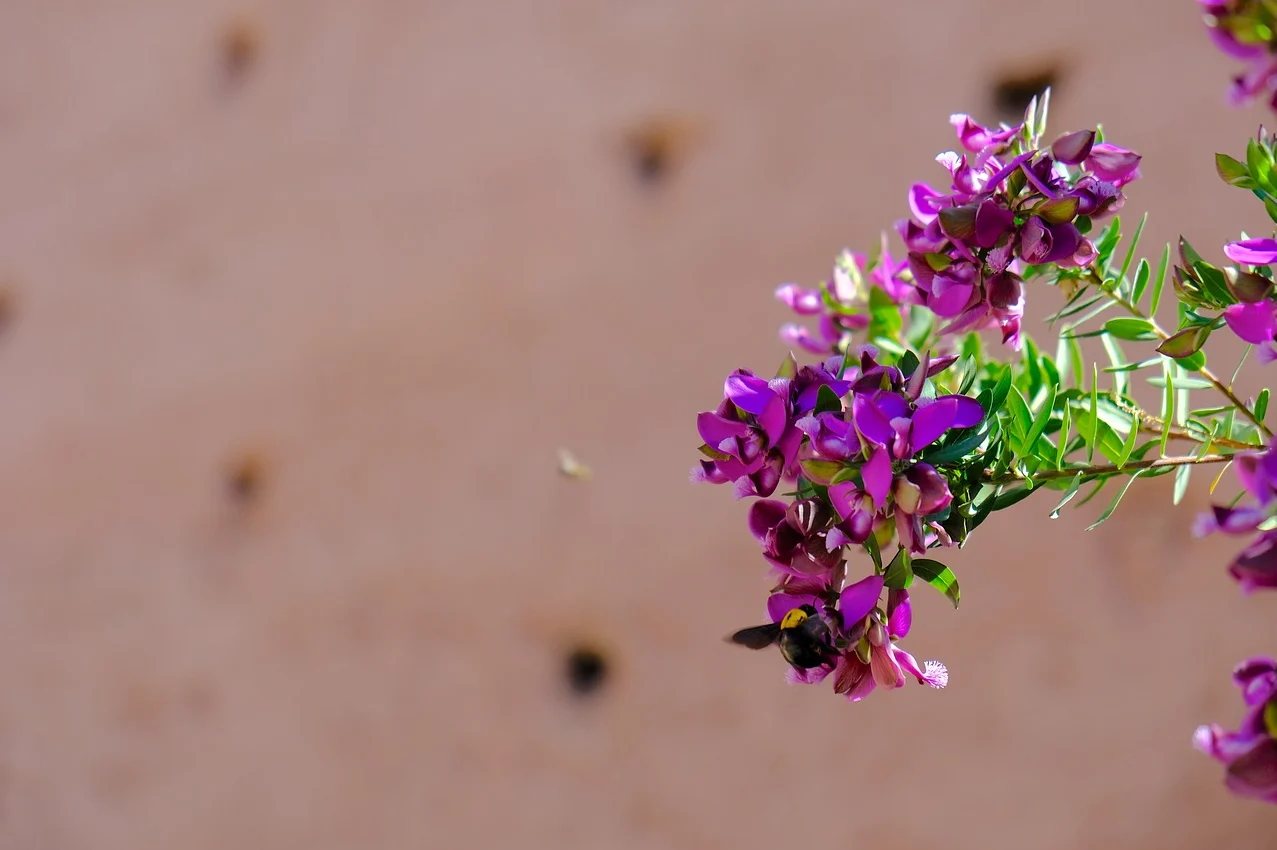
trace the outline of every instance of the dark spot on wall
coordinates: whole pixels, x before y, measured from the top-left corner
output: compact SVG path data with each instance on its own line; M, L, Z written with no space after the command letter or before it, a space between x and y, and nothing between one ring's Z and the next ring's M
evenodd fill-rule
M249 452L241 455L232 461L227 470L227 486L231 498L240 503L249 503L258 498L264 486L265 466L264 460L258 454Z
M630 132L627 142L628 152L636 178L642 183L652 185L659 184L668 178L683 159L695 135L693 125L687 121L671 117L661 117L647 120Z
M587 646L579 646L570 650L566 658L565 673L569 686L574 694L584 697L597 692L605 683L610 672L608 659L598 649Z
M992 107L997 114L998 119L1015 125L1021 121L1030 102L1035 97L1040 97L1047 88L1058 89L1059 70L1053 65L1007 72L995 81L991 93Z
M259 29L249 20L237 20L230 23L222 33L221 49L223 69L229 82L237 82L243 78L259 55L261 47L261 39Z

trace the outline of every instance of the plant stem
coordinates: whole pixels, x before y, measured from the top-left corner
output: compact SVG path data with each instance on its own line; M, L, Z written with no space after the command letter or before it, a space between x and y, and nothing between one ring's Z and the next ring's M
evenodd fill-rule
M1274 434L1236 394L1206 367L1203 366L1196 371L1219 392L1251 422L1255 425L1265 437L1271 439ZM1115 291L1111 291L1104 287L1101 276L1092 267L1089 271L1088 280L1104 294L1134 316L1149 322L1155 334L1163 341L1172 336L1161 327L1155 318L1144 314L1140 309L1122 297Z
M1114 464L1090 465L1059 469L1049 469L1026 476L1013 473L1008 473L998 477L985 479L987 484L1001 484L1030 481L1036 483L1074 477L1080 475L1087 480L1094 478L1141 470L1230 462L1234 457L1230 455L1211 454L1198 457L1192 456L1162 458L1129 462L1122 466Z

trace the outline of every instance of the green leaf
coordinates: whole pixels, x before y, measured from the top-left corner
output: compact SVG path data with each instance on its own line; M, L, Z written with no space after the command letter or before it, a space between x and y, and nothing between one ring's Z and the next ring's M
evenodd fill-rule
M1086 528L1086 531L1092 531L1112 516L1127 491L1133 482L1140 477L1144 470L1138 470L1129 478L1105 511L1101 515L1096 521Z
M1028 405L1018 388L1012 387L1007 399L1006 409L1010 416L1009 427L1009 434L1016 438L1014 447L1018 457L1028 453L1029 448L1024 439L1032 424L1032 417Z
M1111 223L1102 232L1099 239L1095 241L1097 252L1097 257L1094 265L1098 268L1105 268L1120 238L1120 217L1115 216Z
M1083 482L1083 476L1079 474L1073 478L1064 495L1050 514L1050 519L1058 519L1062 508L1070 501L1072 500L1079 490Z
M1036 417L1032 421L1025 436L1023 444L1025 454L1032 452L1038 440L1044 432L1051 418L1056 397L1057 387L1049 384L1046 388L1047 393L1046 398Z
M831 412L838 412L842 410L842 405L841 401L835 392L827 384L820 386L818 393L814 413Z
M1005 403L1011 388L1013 378L1012 369L1008 366L1003 366L1001 375L993 388L989 406L986 410L986 418L990 418L1000 411Z
M1093 461L1095 445L1098 439L1099 418L1098 413L1098 365L1093 363L1093 370L1090 405L1091 425L1091 437L1088 441L1088 463Z
M1155 315L1159 305L1166 277L1169 264L1170 252L1169 244L1164 247L1157 274L1153 281L1153 287L1151 293L1151 300L1149 312L1150 315Z
M1134 450L1135 445L1139 432L1139 418L1138 414L1132 414L1132 424L1126 440L1122 447L1120 456L1115 462L1119 469L1124 468Z
M1055 460L1055 469L1061 469L1068 451L1067 447L1071 424L1071 405L1065 404L1063 410L1061 427L1059 433L1059 438Z
M1103 327L1105 332L1120 339L1136 341L1158 339L1153 325L1149 320L1135 317L1125 317L1108 320Z
M1255 189L1255 183L1250 177L1247 165L1228 155L1216 152L1215 159L1217 173L1226 184L1246 189Z
M1156 365L1162 362L1162 358L1158 357L1145 360L1133 363L1128 363L1106 367L1102 371L1107 373L1130 372Z
M1160 453L1165 457L1170 433L1170 426L1175 414L1175 404L1174 383L1171 370L1171 361L1163 361L1163 373L1165 384L1165 391L1163 395L1163 402L1160 416L1163 426L1160 442Z
M992 510L996 512L1012 506L1020 502L1040 489L1024 486L1005 491L1000 493L992 499Z
M1211 383L1204 380L1186 377L1179 377L1174 380L1176 388L1180 390L1205 389L1213 387ZM1147 378L1147 382L1152 386L1161 387L1166 385L1166 378L1157 376ZM1175 361L1168 358L1167 362L1174 363Z
M980 445L988 436L988 429L979 425L972 428L952 431L948 434L944 443L930 451L924 450L922 458L925 462L935 465L950 463L960 460Z
M1132 290L1131 303L1138 305L1146 289L1150 276L1150 267L1146 259L1141 258L1137 266Z
M1125 356L1116 339L1109 335L1104 335L1101 340L1114 370L1114 392L1119 396L1127 396L1129 388L1129 376L1115 367L1124 365ZM1110 370L1104 369L1107 374Z
M732 459L730 456L711 447L707 444L703 444L698 447L698 451L712 460L719 461L723 461Z
M1164 340L1156 349L1160 354L1179 360L1186 359L1199 352L1208 339L1211 333L1211 325L1190 326L1179 331Z
M915 576L921 578L948 597L956 609L960 602L960 589L955 575L949 568L937 561L930 559L915 559L912 563L913 572Z
M1192 465L1186 464L1176 468L1173 495L1173 505L1179 505L1185 493L1189 482L1192 469Z
M1145 212L1140 221L1133 235L1131 236L1129 245L1119 273L1117 277L1119 281L1124 281L1126 277L1134 257L1135 252L1140 239L1149 214Z
M800 461L800 465L804 473L813 483L827 484L845 467L839 462L810 458Z
M903 326L903 319L898 305L880 287L871 287L869 294L870 324L867 334L869 338L884 337L896 340Z
M1265 187L1271 185L1272 175L1272 165L1269 159L1258 142L1253 138L1248 140L1246 162L1250 178L1260 187Z
M1262 422L1265 416L1269 400L1270 394L1268 388L1263 388L1256 398L1253 408L1253 412L1256 419Z
M911 568L911 561L907 548L901 547L886 569L884 576L884 585L889 588L901 589L909 586L913 580L913 572Z
M864 544L866 550L869 554L875 565L875 574L881 574L883 570L882 558L880 548L875 535L871 533Z

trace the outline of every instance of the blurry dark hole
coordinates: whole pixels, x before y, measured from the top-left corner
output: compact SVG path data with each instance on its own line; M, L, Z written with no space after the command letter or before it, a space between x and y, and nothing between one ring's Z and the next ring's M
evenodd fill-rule
M260 37L257 29L248 21L238 21L227 27L223 34L222 52L224 65L227 76L232 80L236 80L245 74L259 53L260 47Z
M992 93L993 105L1000 119L1010 123L1017 123L1022 120L1025 112L1032 98L1039 96L1048 88L1055 89L1058 85L1058 70L1052 66L1043 69L1017 74L1007 74L994 84Z
M598 690L604 684L610 668L607 659L597 650L586 647L577 647L570 651L566 660L566 673L571 690L578 695L585 696Z
M637 176L641 182L654 184L662 180L669 169L670 157L669 146L656 137L638 140L635 145L634 156L634 164Z
M253 455L247 455L238 459L231 465L228 476L228 485L231 496L236 500L242 502L250 501L258 495L262 487L264 475L263 463L259 458Z

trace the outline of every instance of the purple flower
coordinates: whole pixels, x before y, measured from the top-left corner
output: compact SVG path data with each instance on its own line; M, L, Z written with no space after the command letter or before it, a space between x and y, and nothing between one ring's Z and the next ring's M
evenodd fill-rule
M1277 59L1273 53L1275 45L1269 3L1242 2L1201 2L1204 20L1211 40L1221 52L1247 64L1245 71L1233 78L1228 94L1229 101L1235 106L1246 105L1261 96L1270 94L1277 89ZM1277 97L1270 102L1277 103Z
M1254 503L1231 507L1214 505L1211 513L1200 516L1194 526L1194 533L1198 536L1219 532L1234 535L1252 534L1277 514L1277 454L1270 448L1263 451L1239 454L1233 459L1239 480ZM1235 558L1229 569L1230 575L1238 581L1244 593L1248 594L1257 589L1277 587L1277 530L1266 530Z
M784 283L775 290L775 297L800 316L818 316L817 332L795 322L782 325L780 335L783 342L819 354L827 354L845 349L853 333L869 326L868 293L865 283L866 260L863 255L844 250L836 260L833 274L817 288L807 289L792 283ZM904 263L897 263L885 252L885 245L882 254L868 274L869 281L885 292L892 301L901 305L914 298L914 287L899 277L906 267Z
M832 519L820 503L814 500L804 500L787 505L777 500L761 499L751 506L748 519L750 531L761 546L764 558L781 574L814 579L827 583L841 560L841 546L829 547L825 539Z
M1277 261L1277 239L1267 238L1258 238L1237 241L1226 244L1224 248L1224 254L1234 262L1255 266L1272 264Z
M1277 663L1270 658L1258 657L1243 662L1234 669L1233 678L1241 692L1247 710L1237 730L1230 732L1215 724L1199 726L1193 737L1195 747L1226 765L1225 783L1235 795L1277 804Z
M928 661L921 666L910 653L899 648L896 643L908 635L912 620L911 604L906 590L891 590L888 594L886 615L876 608L866 611L858 617L843 617L849 628L853 622L862 630L863 636L839 658L833 668L835 692L845 694L850 701L860 701L880 685L887 688L902 688L906 682L906 673L922 684L941 689L948 684L948 670L939 661ZM861 613L858 607L853 613Z
M821 387L827 386L838 396L844 395L851 384L835 377L830 368L840 365L840 358L832 358L830 363L801 367L793 378L778 377L768 381L740 368L727 377L724 387L724 400L717 410L697 414L697 428L704 442L702 452L712 459L702 461L692 470L691 477L694 482L735 483L737 497L771 495L793 465L804 436L795 422L815 408Z
M910 189L908 199L913 218L896 224L908 250L907 259L917 301L948 321L940 330L946 334L993 328L1000 329L1004 343L1018 350L1024 306L1022 264L1082 267L1092 263L1098 251L1082 231L1091 219L1117 212L1123 204L1122 187L1140 176L1138 153L1110 144L1095 142L1095 132L1087 130L1062 135L1047 149L1026 149L1024 126L989 130L962 114L951 119L966 154L947 152L936 158L951 174L951 186L948 195L920 182Z

